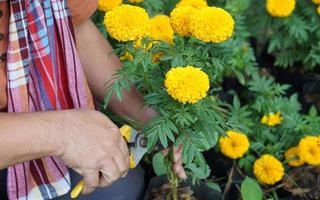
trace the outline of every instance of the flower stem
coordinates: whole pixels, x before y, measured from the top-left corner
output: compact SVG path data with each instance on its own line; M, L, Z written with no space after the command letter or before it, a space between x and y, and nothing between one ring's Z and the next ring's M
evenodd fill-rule
M169 183L171 184L171 199L174 200L178 200L178 191L179 179L178 177L173 170L174 160L174 149L172 145L169 150L168 157L169 158L168 161L169 161L168 174Z

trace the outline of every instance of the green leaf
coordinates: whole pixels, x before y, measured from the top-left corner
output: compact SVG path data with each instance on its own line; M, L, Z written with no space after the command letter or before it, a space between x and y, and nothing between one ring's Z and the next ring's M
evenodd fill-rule
M233 99L233 105L236 109L240 109L240 105L241 107L239 99L237 95L235 95Z
M243 199L244 200L262 200L263 198L263 194L262 190L260 186L255 180L248 177L247 176L243 182L242 181L241 188L241 195Z
M245 85L245 79L243 75L239 72L238 71L234 71L235 74L237 78L240 83L240 84Z
M313 117L316 117L317 115L317 110L315 106L312 106L309 111L309 115Z
M152 159L152 163L154 171L155 172L157 176L165 175L166 173L166 167L164 159L165 158L162 152L158 152L158 153L154 155Z
M155 131L154 133L149 135L148 137L148 141L147 148L149 152L152 151L157 142L159 137L158 136Z
M106 109L107 108L110 101L113 95L114 89L112 86L109 91L107 93L104 99L104 103L103 108Z
M168 148L168 141L165 133L164 132L160 132L159 134L159 138L161 143L164 148Z
M177 128L171 120L167 120L167 122L166 120L167 124L171 130L175 133L179 133L178 129Z
M187 164L185 168L190 170L193 174L193 175L199 179L203 179L207 178L210 174L210 170L208 166L206 164L204 168L199 167L194 164Z
M220 187L217 183L211 182L207 182L207 186L212 189L219 192L220 194L222 192Z

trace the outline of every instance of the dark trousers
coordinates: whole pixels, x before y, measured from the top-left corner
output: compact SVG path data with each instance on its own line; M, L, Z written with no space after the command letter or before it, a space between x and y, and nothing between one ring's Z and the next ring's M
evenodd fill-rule
M144 172L142 168L139 165L136 169L129 171L128 175L124 178L121 178L115 182L110 186L106 188L99 188L95 190L92 194L79 196L78 200L138 200L142 199L142 196L144 192L145 187ZM6 193L6 171L0 171L0 200L7 200ZM81 176L72 170L70 170L71 181L72 183L72 188L81 180ZM70 192L68 194L55 199L57 200L70 200Z

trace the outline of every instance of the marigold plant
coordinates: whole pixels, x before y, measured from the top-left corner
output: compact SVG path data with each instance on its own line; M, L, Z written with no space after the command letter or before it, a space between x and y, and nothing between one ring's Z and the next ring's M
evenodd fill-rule
M166 78L164 84L170 96L171 96L175 99L184 104L186 103L190 103L192 104L197 102L202 99L206 96L210 86L209 83L209 78L207 74L200 70L202 69L191 66L185 67L176 67L169 70L166 74Z
M121 5L122 4L122 0L99 0L98 3L98 10L105 12L110 10Z
M153 39L156 40L160 40L165 41L171 44L172 43L173 43L174 32L171 26L169 17L165 15L157 15L150 19L150 26L149 31L147 35Z
M195 12L191 15L190 22L190 26L189 24L191 34L197 38L205 42L213 42L217 43L222 42L230 38L232 35L234 27L234 21L232 17L228 12L221 8L213 7L206 7L193 11Z
M320 46L318 42L320 39L319 28L320 30L320 20L319 15L317 12L317 1L305 0L301 1L289 0L268 0L267 2L263 1L256 1L255 3L251 3L249 11L247 12L248 20L246 22L251 34L259 44L256 52L262 52L262 48L275 58L274 61L274 65L281 68L287 68L291 67L300 68L304 70L313 70L316 66L320 64L320 54L318 53Z
M256 176L258 180L265 184L272 185L273 185L282 179L284 175L284 168L281 162L277 159L271 155L265 154L267 155L262 155L260 158L255 161L253 168L254 175Z
M288 163L288 165L292 166L293 167L297 167L301 166L305 163L304 160L301 159L299 155L300 153L299 148L297 147L292 147L286 151L285 154L285 158Z
M243 157L243 156L248 150L250 145L247 136L242 133L241 133L234 131L227 131L226 134L226 136L222 136L219 141L220 143L220 148L222 153L226 156L232 159L237 159Z
M190 6L196 8L200 8L207 7L208 5L206 1L204 0L182 0L178 3L177 3L176 7L181 7Z
M166 197L175 200L179 198L178 185L182 182L173 171L174 163L173 151L175 147L182 145L182 163L192 183L204 183L217 190L221 186L232 184L239 186L242 199L246 199L248 192L253 190L255 200L266 198L278 199L276 188L282 187L282 179L285 173L289 174L293 170L318 165L318 135L320 131L320 118L315 107L311 107L308 114L307 109L310 105L302 105L299 101L305 95L296 93L296 89L287 84L279 84L276 80L283 77L272 78L272 72L280 70L273 68L272 63L283 68L297 66L303 68L299 73L312 69L320 64L319 43L320 18L315 9L320 5L315 1L274 0L254 1L177 0L173 1L144 0L143 2L124 1L136 6L124 4L107 11L97 11L92 18L101 32L111 43L122 62L122 68L118 70L113 79L106 83L108 87L103 105L105 109L114 95L121 101L123 97L123 92L134 87L143 95L145 105L157 111L158 115L147 123L143 125L129 119L115 118L119 124L126 122L142 132L148 139L148 155L145 161L152 164L156 175L167 175L171 188ZM225 170L224 179L216 178L216 170L211 171L210 164L217 159L223 159L222 165ZM164 155L159 150L159 146L168 149L168 154ZM228 194L228 187L222 187L226 189L221 195ZM267 55L267 61L262 57Z
M312 0L312 2L316 4L320 4L320 0Z
M120 56L123 66L114 76L113 84L108 83L108 90L105 100L105 108L114 93L121 101L123 90L129 90L134 86L143 94L146 105L158 111L159 115L143 126L133 123L138 128L148 137L148 149L152 155L156 144L169 149L169 154L165 156L155 156L154 163L159 163L159 157L162 159L163 168L157 164L153 164L158 175L166 174L172 186L172 198L177 199L177 184L181 181L172 170L173 164L172 156L173 148L178 145L183 144L183 163L189 177L196 181L207 178L210 174L210 170L202 153L215 146L220 135L229 130L235 130L236 124L227 124L226 106L219 98L215 98L224 76L236 76L242 83L244 70L236 64L228 64L224 62L233 60L224 57L223 51L228 49L219 42L207 42L192 35L189 28L190 16L194 14L197 6L190 1L183 1L177 6L173 6L165 12L157 7L151 7L149 1L144 1L139 7L125 4L106 12L103 22L105 28L101 29L101 14L97 13L97 25L100 29L110 40L115 48L115 53ZM220 20L227 19L232 21L232 30L226 30L225 36L214 36L221 41L231 37L235 22L227 11L215 7L218 13L229 15L225 18L220 16ZM212 16L207 20L201 20L201 26L205 29L205 24L212 25ZM181 6L185 4L192 4L192 6ZM217 33L224 28L220 26ZM158 168L166 169L159 172ZM214 51L215 47L220 49Z
M174 31L182 36L190 36L190 17L196 10L195 8L190 6L185 6L187 7L183 7L175 8L170 14L170 18L172 27Z
M286 17L290 15L294 11L295 7L295 0L267 0L266 4L266 8L270 15L274 16L275 17Z
M271 127L274 126L281 124L283 120L283 117L282 117L280 112L276 112L278 113L270 113L266 115L264 115L261 119L261 123L267 125Z
M107 29L109 34L114 38L120 41L132 41L140 39L144 37L148 33L149 23L149 17L146 11L142 8L134 6L128 5L121 5L106 13L104 20L104 23Z
M282 178L285 173L288 174L297 167L309 167L310 163L306 163L301 154L300 141L308 132L312 135L317 135L320 130L320 119L314 107L311 108L308 114L303 114L301 108L301 104L298 100L298 95L294 94L290 96L286 92L290 86L277 83L271 76L263 76L257 73L253 75L247 83L247 88L244 93L239 93L239 97L234 95L232 108L229 115L229 123L242 123L239 129L245 132L250 141L250 147L245 155L234 163L235 169L240 168L242 173L252 174L252 172L261 184L256 186L257 188L282 187ZM305 155L314 163L316 154L309 154ZM311 149L303 148L305 153L317 146L315 145L307 145ZM273 195L276 196L276 193L273 194L266 192L265 196ZM242 181L241 185L247 185L246 181ZM264 159L265 155L270 155ZM319 136L313 136L315 139ZM270 115L272 120L269 121ZM289 178L284 180L287 182ZM310 152L317 152L313 150Z
M320 137L314 136L305 136L299 143L299 147L298 145L299 151L299 155L302 160L311 165L320 165Z

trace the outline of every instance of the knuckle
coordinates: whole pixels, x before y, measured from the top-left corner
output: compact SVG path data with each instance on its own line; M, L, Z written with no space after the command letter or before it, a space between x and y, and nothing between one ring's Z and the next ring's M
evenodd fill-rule
M113 170L112 176L110 178L112 182L116 181L121 175L119 170Z
M97 186L99 185L97 181L91 180L86 180L88 181L84 181L86 182L86 186L92 188L98 187Z

